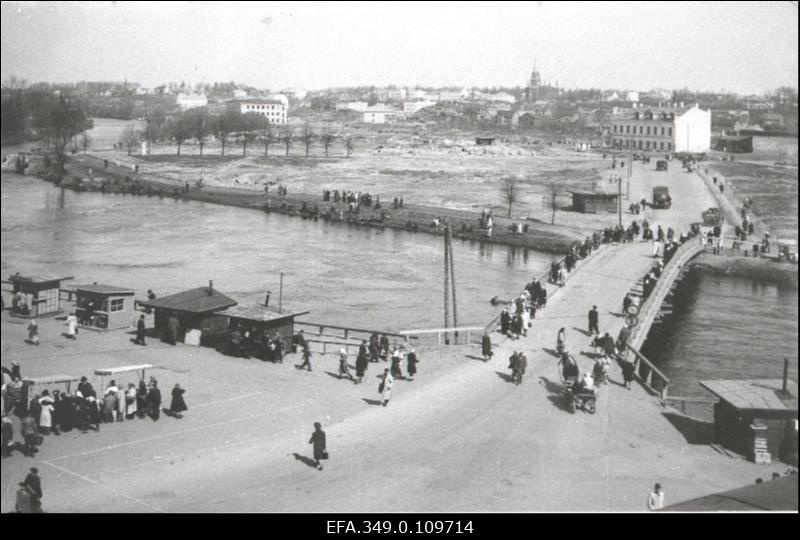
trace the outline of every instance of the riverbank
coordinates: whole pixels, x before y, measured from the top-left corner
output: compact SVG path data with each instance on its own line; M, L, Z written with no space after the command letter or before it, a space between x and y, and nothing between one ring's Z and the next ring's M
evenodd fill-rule
M361 207L358 213L350 213L347 204L342 202L322 202L322 196L300 193L277 194L275 187L267 194L245 189L189 185L177 185L175 181L157 175L137 172L135 168L130 168L87 155L74 155L65 166L66 176L58 185L67 189L146 196L170 197L266 211L309 219L342 222L364 227L387 228L438 235L444 234L443 222L448 219L452 222L453 237L463 239L526 248L554 254L565 254L575 242L584 239L586 231L576 227L547 224L533 219L521 220L494 216L494 229L490 239L479 227L479 214L465 210L409 204L405 204L400 208L393 208L391 203L385 203L380 209ZM48 181L59 182L55 174L38 170L35 175ZM514 223L522 223L527 230L519 234L514 232Z
M798 288L798 265L784 262L778 262L770 258L756 258L730 254L722 255L714 255L710 253L702 253L690 262L691 266L712 274L748 278L759 282L770 283Z

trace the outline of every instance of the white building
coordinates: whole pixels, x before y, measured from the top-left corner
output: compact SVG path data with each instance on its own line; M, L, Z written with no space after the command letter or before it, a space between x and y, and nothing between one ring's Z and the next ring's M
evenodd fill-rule
M368 110L370 105L365 101L354 101L352 102L341 102L336 104L336 110L339 111L350 110L358 112L364 112Z
M208 106L208 100L206 94L189 94L179 93L176 99L177 104L180 109L185 111L190 109Z
M407 88L398 88L396 89L388 89L386 95L389 100L398 101L407 99Z
M502 92L493 94L489 94L487 97L489 101L498 101L506 103L512 104L516 103L516 97L508 93Z
M639 102L639 92L635 91L628 91L626 95L626 101L634 103Z
M405 101L403 104L403 112L408 115L413 114L423 109L436 105L435 101L418 100L420 101Z
M400 116L402 112L385 108L373 107L363 112L363 123L382 124L397 120Z
M617 148L664 152L679 152L700 153L709 151L711 140L711 112L703 110L696 105L688 109L682 108L651 109L645 110L638 109L629 114L612 119L612 145Z
M267 118L270 124L287 124L288 106L285 100L275 99L255 99L245 100L240 102L240 110L242 114L251 113L259 114Z
M233 91L233 95L234 99L246 99L248 96L248 92L242 89L236 89Z

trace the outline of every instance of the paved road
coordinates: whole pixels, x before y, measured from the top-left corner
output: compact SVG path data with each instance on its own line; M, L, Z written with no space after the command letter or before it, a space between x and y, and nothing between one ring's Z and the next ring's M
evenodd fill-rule
M556 331L565 326L569 345L584 372L591 367L589 338L583 334L590 305L598 305L601 329L615 335L623 321L616 316L625 293L652 263L649 242L604 247L571 275L568 286L553 293L527 337L514 342L495 334L495 358L487 364L476 358L477 349L453 348L430 360L451 366L426 379L399 384L388 408L367 402L377 398L377 379L368 378L362 387L342 387L340 381L316 373L307 380L292 372L293 398L279 404L259 396L230 394L192 410L184 420L143 430L135 421L104 427L100 434L72 440L70 449L49 447L37 463L47 480L45 504L49 511L250 511L577 511L642 510L653 481L664 484L669 503L747 484L764 472L751 464L721 456L707 446L693 444L672 424L686 421L667 418L655 399L638 386L629 391L618 384L620 373L612 368L612 383L601 389L598 413L573 415L564 410L554 354ZM650 222L686 229L706 203L696 175L673 172L643 174L631 194L648 192L654 182L669 183L675 203L672 210L650 214ZM321 473L306 464L311 423L319 418L326 428L331 459ZM530 360L525 382L518 387L508 382L507 360L512 350L525 350ZM3 465L3 510L13 505L13 486L29 462L15 456L13 466ZM200 352L183 362L184 370L205 370L210 363L229 362ZM231 359L230 371L253 373L262 366L245 368ZM208 378L208 386L226 385L225 380ZM155 347L140 355L164 355ZM327 410L334 401L341 410Z

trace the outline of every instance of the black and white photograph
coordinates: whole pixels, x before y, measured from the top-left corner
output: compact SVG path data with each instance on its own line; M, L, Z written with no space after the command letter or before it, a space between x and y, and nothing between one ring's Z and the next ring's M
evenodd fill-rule
M2 1L1 263L2 451L0 513L285 515L320 534L498 535L482 520L542 514L798 513L798 3L794 1L476 2Z

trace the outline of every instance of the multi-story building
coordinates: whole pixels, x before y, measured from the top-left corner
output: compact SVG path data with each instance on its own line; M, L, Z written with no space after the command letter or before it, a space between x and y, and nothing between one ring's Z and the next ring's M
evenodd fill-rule
M617 148L655 151L700 153L709 151L711 140L711 113L701 109L696 105L687 109L673 108L658 110L636 110L629 114L612 119L612 145Z
M206 107L208 104L208 100L206 94L186 94L182 93L177 95L176 101L179 108L183 111L195 108Z
M249 100L244 100L240 102L240 110L242 114L251 113L259 114L267 118L270 124L287 124L288 106L284 100L278 99L251 99Z

